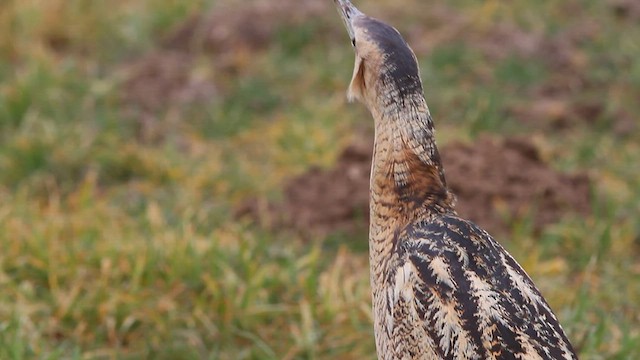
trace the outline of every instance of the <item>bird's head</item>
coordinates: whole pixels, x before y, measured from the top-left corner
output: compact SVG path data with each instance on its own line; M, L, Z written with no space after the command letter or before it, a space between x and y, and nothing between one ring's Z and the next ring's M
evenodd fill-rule
M349 0L334 0L339 13L343 20L355 51L355 66L348 92L349 99L357 99L363 102L371 110L382 103L387 103L391 101L404 101L406 97L418 94L422 97L422 88L417 61L412 50L396 29L359 11Z

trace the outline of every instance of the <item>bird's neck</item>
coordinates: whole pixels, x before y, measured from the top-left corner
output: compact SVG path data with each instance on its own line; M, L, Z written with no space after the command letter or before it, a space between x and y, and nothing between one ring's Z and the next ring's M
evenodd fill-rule
M375 141L370 184L370 243L372 254L377 253L381 255L390 253L394 242L393 236L406 225L418 219L426 218L438 213L453 212L453 196L447 189L443 169L434 138L434 126L422 92L402 97L392 93L388 101L377 101L379 107L369 106L375 121Z
M434 138L434 127L424 98L421 93L412 97L405 97L401 103L381 101L375 102L386 104L379 107L368 106L375 120L375 139L370 184L370 220L369 239L370 271L373 300L374 320L377 348L384 348L389 336L388 317L384 317L385 311L389 306L385 291L387 278L391 273L388 268L393 265L394 248L398 242L398 238L405 226L421 219L427 219L440 213L453 212L453 197L447 190L442 166ZM389 99L399 99L395 95Z

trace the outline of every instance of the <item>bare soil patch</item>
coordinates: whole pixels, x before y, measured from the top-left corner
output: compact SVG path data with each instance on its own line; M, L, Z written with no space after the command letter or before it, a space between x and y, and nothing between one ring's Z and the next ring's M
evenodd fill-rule
M343 151L334 167L329 169L312 168L306 172L293 178L285 184L283 191L284 199L278 203L266 203L258 199L252 199L244 203L235 214L239 217L248 217L262 225L274 230L293 230L304 235L315 234L325 235L334 232L342 231L351 233L368 229L369 204L369 179L372 143L367 139L350 145Z
M210 103L224 94L224 84L247 68L255 59L259 51L273 45L273 39L281 29L297 26L317 17L327 18L336 13L331 8L333 3L321 0L305 0L286 2L271 0L257 0L244 2L220 2L208 14L192 16L174 29L169 31L157 48L141 57L125 63L119 68L124 77L121 98L126 108L139 123L140 138L153 140L162 132L157 113L172 108L186 105Z
M168 104L190 102L206 99L214 94L217 87L213 77L214 73L236 72L251 62L256 52L269 46L273 37L277 30L286 26L295 26L327 12L330 2L318 0L304 0L285 3L273 0L262 0L232 4L222 3L214 8L209 14L194 16L188 19L167 34L158 49L141 58L124 65L123 71L126 75L124 90L124 99L129 103L147 110L158 110ZM211 69L209 74L200 70L206 67Z
M454 143L447 146L442 152L448 185L458 198L456 209L461 216L471 219L489 231L495 233L507 231L514 222L530 214L535 230L540 230L543 226L557 222L564 215L571 212L586 214L590 211L589 194L589 180L585 173L573 175L560 173L552 168L542 160L536 147L529 141L523 138L510 138L500 141L484 137L471 144Z
M194 58L185 53L174 51L162 51L152 53L140 59L128 64L128 78L124 83L123 89L126 94L127 101L134 103L143 110L152 111L159 109L169 104L182 104L197 101L206 101L215 96L216 86L208 79L199 78L194 68Z
M490 232L496 234L507 233L516 222L527 216L531 216L535 230L558 221L567 213L587 214L590 210L589 195L589 178L584 174L570 175L557 172L542 161L535 146L526 139L512 138L500 141L488 138L481 138L472 144L455 143L445 146L441 152L447 177L448 185L457 196L457 210L460 215L477 223ZM350 145L342 154L334 168L324 170L316 168L290 180L284 187L284 200L280 203L265 203L255 199L247 202L238 211L238 216L248 216L263 225L276 230L283 229L293 230L305 234L325 234L337 231L349 232L368 228L368 190L372 147L370 140Z
M242 2L224 2L215 7L210 13L191 17L169 34L163 42L163 47L185 51L202 50L212 52L218 55L235 52L253 52L268 47L277 31L286 27L292 27L303 24L314 18L326 17L335 14L329 11L333 5L330 1L316 0L284 1L269 0L258 0Z
M616 16L622 19L628 19L632 21L640 21L640 2L633 0L609 0L608 3L612 10Z

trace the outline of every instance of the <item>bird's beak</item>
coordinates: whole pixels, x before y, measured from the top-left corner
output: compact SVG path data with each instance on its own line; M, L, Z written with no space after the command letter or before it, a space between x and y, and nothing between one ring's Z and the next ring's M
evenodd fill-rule
M348 0L333 0L341 17L342 18L353 45L355 38L355 34L354 27L353 23L355 18L363 14Z

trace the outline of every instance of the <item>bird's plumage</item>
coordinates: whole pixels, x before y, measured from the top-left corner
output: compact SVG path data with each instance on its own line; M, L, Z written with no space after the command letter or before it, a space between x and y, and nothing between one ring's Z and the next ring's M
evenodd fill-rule
M375 121L375 137L370 189L370 222L369 243L374 325L377 352L380 359L573 359L577 358L558 321L547 303L526 273L498 242L476 225L459 217L455 211L455 198L447 188L444 171L435 141L433 121L425 100L416 56L396 29L359 11L347 0L334 0L344 21L356 53L353 76L349 88L349 97L362 101L370 111Z
M387 333L396 358L403 358L403 354L410 353L405 344L415 344L413 348L420 349L414 358L471 359L508 359L512 358L535 359L573 359L569 342L549 306L526 273L510 255L487 233L476 225L453 214L444 214L409 224L397 235L387 271L384 287L387 293L388 319L382 322L382 331Z

